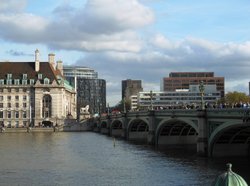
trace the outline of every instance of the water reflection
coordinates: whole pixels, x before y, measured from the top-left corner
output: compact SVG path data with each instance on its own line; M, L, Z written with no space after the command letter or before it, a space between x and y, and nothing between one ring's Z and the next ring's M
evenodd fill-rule
M250 184L250 178L246 171L249 166L249 160L245 159L232 158L210 159L197 157L193 150L189 151L180 149L156 150L149 146L129 143L125 141L117 139L115 147L113 145L113 138L98 134L85 132L87 133L34 133L0 134L0 166L0 185L112 185L140 185L210 185L215 176L224 171L226 162L231 162L233 165L233 170L239 174Z

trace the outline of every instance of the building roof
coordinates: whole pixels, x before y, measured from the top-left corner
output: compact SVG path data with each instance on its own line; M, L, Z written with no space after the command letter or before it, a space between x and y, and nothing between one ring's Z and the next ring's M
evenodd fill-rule
M8 74L12 74L12 79L22 79L23 74L27 74L27 79L32 79L37 80L38 78L38 74L42 74L43 76L43 78L47 78L51 80L52 83L55 80L57 80L57 75L62 76L61 72L58 70L54 69L54 67L48 62L40 62L40 69L37 73L35 70L35 62L0 62L0 79L6 79L7 75Z

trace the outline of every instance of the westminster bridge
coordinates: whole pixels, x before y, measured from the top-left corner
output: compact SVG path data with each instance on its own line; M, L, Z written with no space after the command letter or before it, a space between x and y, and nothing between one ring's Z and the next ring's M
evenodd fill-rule
M93 123L93 130L101 133L116 137L121 137L127 140L142 142L153 145L156 147L170 147L168 146L192 147L196 149L199 155L212 156L223 156L227 155L232 156L250 156L250 110L241 108L239 109L216 109L194 110L181 109L167 110L155 110L123 113L104 116L95 119Z

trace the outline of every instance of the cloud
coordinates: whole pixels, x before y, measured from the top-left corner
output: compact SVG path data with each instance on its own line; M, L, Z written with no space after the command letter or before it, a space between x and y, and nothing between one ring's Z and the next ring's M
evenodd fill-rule
M28 54L22 51L17 51L12 49L7 51L6 52L6 53L11 55L14 56L34 56L34 54Z
M0 28L1 26L0 33L2 38L8 40L15 42L24 43L30 43L43 42L39 39L42 39L42 36L44 33L48 24L48 23L44 18L30 14L24 13L18 13L16 14L10 14L12 15L4 14L0 14Z
M7 13L14 12L18 12L22 11L25 7L27 3L27 0L1 0L0 11L1 12Z
M154 19L154 14L149 8L141 4L136 0L130 0L126 1L120 0L89 0L85 5L77 9L73 8L70 4L63 4L55 8L53 12L53 19L49 19L36 15L23 12L14 13L12 14L0 13L0 27L2 28L0 32L2 39L16 42L32 44L44 44L51 48L56 49L77 50L91 52L112 50L117 51L123 51L138 52L141 48L141 42L140 37L136 30L152 23Z
M136 0L89 0L81 6L71 6L70 0L54 8L52 14L46 17L25 12L25 6L27 2L24 0L2 0L0 10L0 39L24 44L42 44L51 49L67 51L78 51L82 52L84 57L78 60L75 64L92 67L99 73L99 77L107 80L107 87L109 99L119 99L121 80L129 78L143 80L144 89L149 90L153 88L160 87L160 82L162 78L168 76L169 72L186 71L214 71L216 76L224 76L226 79L226 86L230 89L237 87L241 87L241 91L249 78L250 52L250 41L246 41L241 43L221 43L192 36L176 40L171 39L158 31L147 30L156 20L153 10L141 3L149 0L142 1ZM24 55L25 53L9 50L8 53L12 55Z
M74 22L76 27L89 33L104 34L110 34L130 29L135 29L149 24L153 22L154 18L153 12L148 8L139 3L137 0L92 0L87 2L87 3L83 10L79 11L77 15L74 18L74 20L83 20L80 22Z

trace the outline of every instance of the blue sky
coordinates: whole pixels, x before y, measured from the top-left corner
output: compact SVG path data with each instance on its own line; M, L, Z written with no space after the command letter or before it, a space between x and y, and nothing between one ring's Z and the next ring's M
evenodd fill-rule
M48 53L55 52L57 60L62 60L64 64L81 65L95 69L101 79L105 79L107 83L107 102L113 105L121 100L121 80L128 79L142 79L144 91L154 90L159 91L161 79L174 71L212 71L217 76L225 76L226 91L240 91L248 93L248 88L250 64L250 0L211 0L207 1L191 0L88 0L0 0L0 61L33 61L36 47L40 50L42 60L46 61Z

